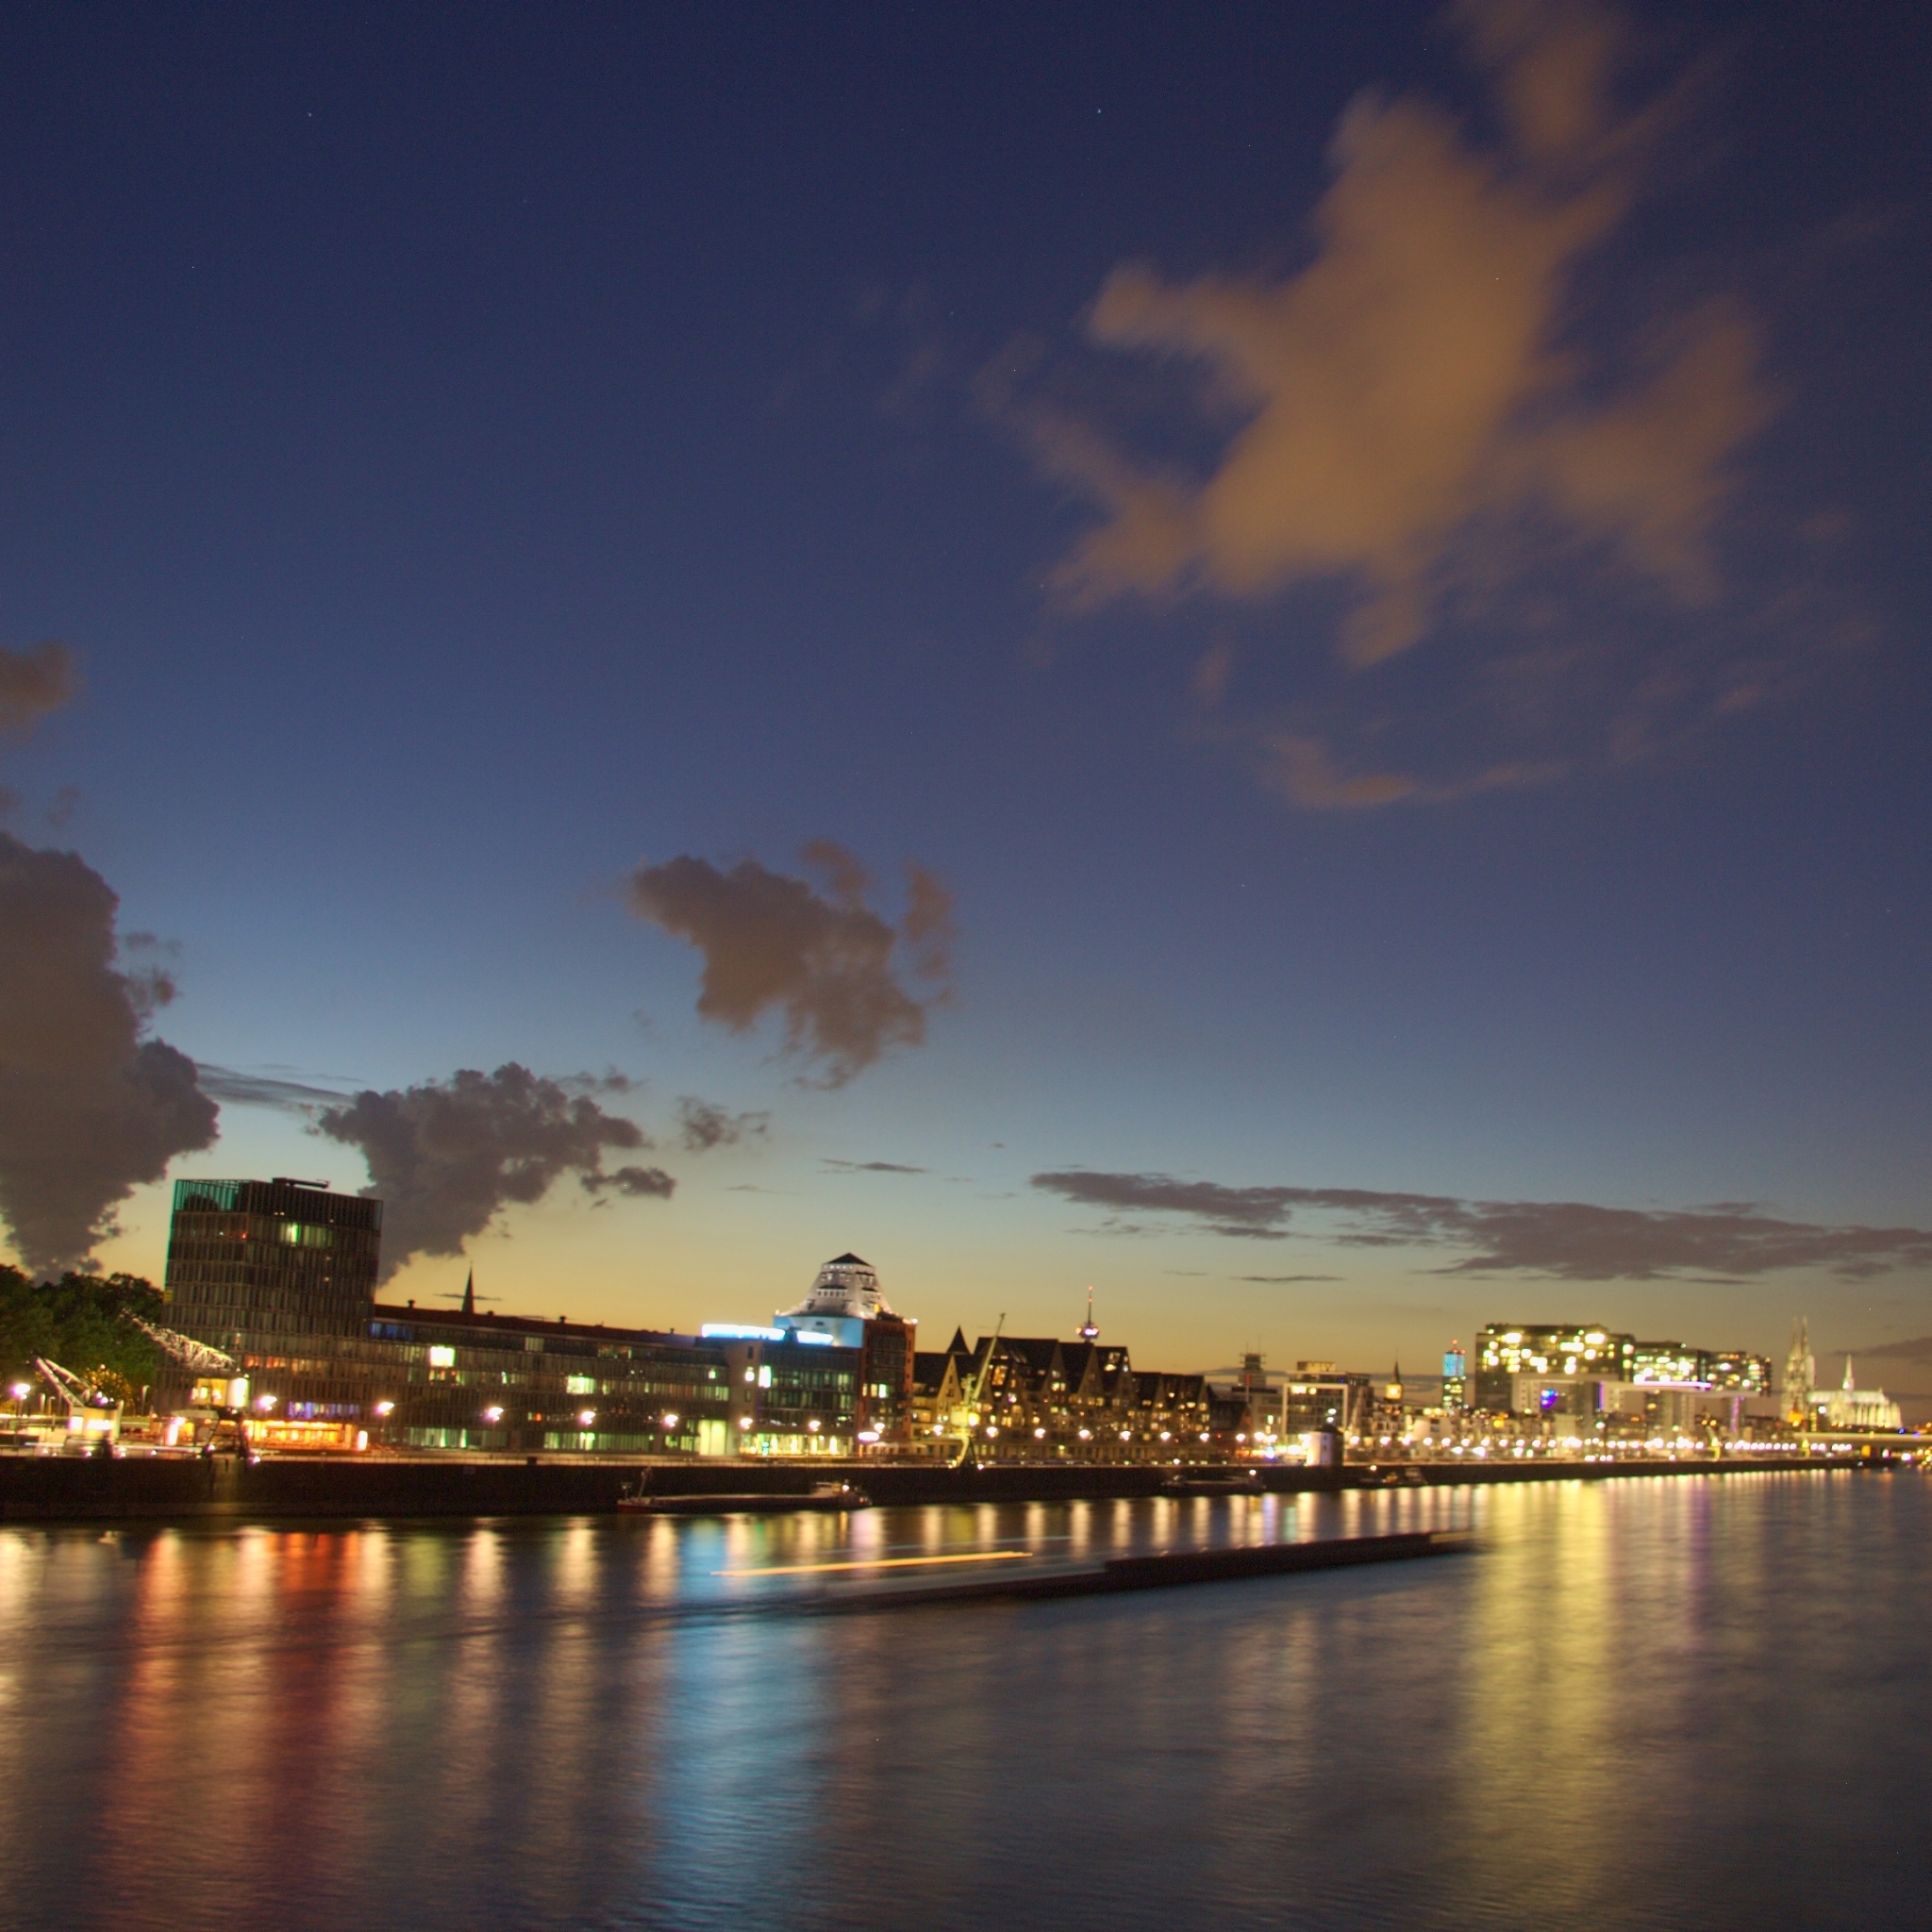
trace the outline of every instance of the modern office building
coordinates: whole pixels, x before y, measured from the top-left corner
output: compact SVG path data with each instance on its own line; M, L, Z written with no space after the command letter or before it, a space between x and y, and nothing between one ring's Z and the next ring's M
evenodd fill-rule
M1467 1357L1458 1340L1453 1340L1442 1357L1442 1381L1441 1406L1446 1411L1458 1412L1467 1406Z
M1633 1354L1629 1379L1634 1383L1760 1394L1771 1392L1772 1372L1770 1358L1741 1351L1714 1351L1686 1346L1678 1341L1638 1341Z
M1698 1379L1699 1352L1693 1348L1688 1349L1676 1341L1638 1341L1631 1356L1628 1379L1638 1384L1690 1384Z
M296 1180L178 1183L169 1249L170 1325L234 1357L239 1376L165 1370L156 1388L161 1410L246 1405L254 1436L268 1446L437 1448L533 1452L848 1455L855 1445L863 1348L770 1329L751 1342L478 1311L467 1291L461 1308L427 1309L375 1302L382 1204Z
M895 1313L887 1301L873 1266L849 1251L824 1264L803 1301L774 1316L774 1325L785 1332L860 1350L862 1358L858 1384L856 1426L866 1441L905 1440L910 1429L917 1321Z
M164 1284L175 1328L221 1347L238 1334L263 1336L358 1335L368 1323L377 1277L382 1203L332 1191L322 1184L279 1177L270 1180L179 1180L175 1185Z
M1281 1433L1288 1437L1331 1432L1346 1437L1366 1430L1374 1400L1374 1377L1342 1372L1331 1361L1305 1359L1298 1361L1294 1376L1282 1387Z
M1473 1407L1493 1413L1518 1413L1518 1377L1532 1377L1541 1381L1582 1379L1594 1382L1629 1380L1637 1346L1636 1338L1588 1324L1581 1326L1491 1324L1477 1333Z
M1699 1351L1698 1359L1699 1379L1714 1390L1741 1392L1750 1395L1770 1395L1773 1391L1773 1365L1770 1357L1740 1351Z
M733 1361L724 1348L689 1336L576 1323L377 1303L359 1336L240 1333L221 1341L237 1361L251 1433L264 1447L373 1447L612 1454L679 1453L719 1455L771 1446L734 1426L738 1416L759 1408L758 1391L734 1401ZM225 1406L237 1398L232 1379L167 1369L157 1381L157 1405L162 1411ZM841 1410L827 1406L818 1425L827 1441L850 1442L850 1399ZM856 1381L855 1352L827 1349L814 1369Z
M307 1351L282 1358L258 1357L251 1363L251 1389L273 1391L288 1381L282 1411L291 1423L328 1414L330 1400L360 1414L374 1440L402 1447L538 1452L724 1455L742 1446L733 1422L750 1405L735 1398L729 1351L693 1337L596 1324L377 1304L364 1338L325 1357Z

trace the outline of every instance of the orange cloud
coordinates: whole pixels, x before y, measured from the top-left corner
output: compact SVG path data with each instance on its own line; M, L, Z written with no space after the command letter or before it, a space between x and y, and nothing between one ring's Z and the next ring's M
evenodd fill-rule
M65 644L49 641L28 650L13 651L0 645L0 730L27 730L42 717L70 702L79 685L71 652Z
M1398 803L1444 803L1488 791L1516 789L1544 783L1561 774L1559 763L1499 762L1456 782L1429 782L1413 774L1395 771L1346 774L1336 769L1327 746L1318 738L1284 732L1266 738L1260 776L1265 785L1304 809L1320 810L1374 808Z
M828 882L828 895L747 858L725 871L691 855L636 869L627 882L628 904L639 916L697 947L705 960L697 1008L701 1017L739 1033L749 1032L771 1011L783 1015L786 1049L818 1067L823 1086L841 1087L892 1048L923 1043L928 1008L945 996L954 923L952 895L936 876L913 864L908 867L908 911L897 929L863 902L870 876L854 856L828 840L808 844L800 857ZM923 997L906 985L901 967L929 985Z
M1203 409L1234 402L1244 415L1205 477L1165 474L1067 416L1035 413L1026 425L1044 466L1091 498L1105 516L1057 570L1055 587L1077 608L1128 594L1204 593L1250 601L1308 580L1342 585L1352 595L1340 643L1349 665L1370 667L1413 647L1431 632L1446 591L1494 575L1502 531L1525 520L1606 554L1682 602L1708 598L1717 584L1709 540L1735 453L1771 411L1755 374L1751 325L1737 310L1710 309L1659 332L1665 347L1618 383L1573 346L1578 269L1624 219L1649 123L1610 109L1621 37L1612 17L1595 9L1491 0L1457 9L1474 55L1491 74L1507 139L1487 150L1449 115L1424 102L1359 100L1344 113L1331 149L1336 176L1312 215L1314 258L1282 282L1210 276L1174 285L1141 265L1118 268L1100 291L1088 325L1097 345L1187 361L1208 375Z

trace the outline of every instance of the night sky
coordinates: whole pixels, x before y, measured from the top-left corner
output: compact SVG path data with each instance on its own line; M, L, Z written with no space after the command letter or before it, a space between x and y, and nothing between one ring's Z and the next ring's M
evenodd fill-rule
M391 1298L477 1286L508 1309L663 1326L767 1318L842 1248L864 1254L931 1347L964 1327L1071 1333L1086 1302L1143 1367L1218 1368L1242 1350L1420 1367L1485 1319L1574 1319L1780 1356L1801 1312L1822 1357L1932 1336L1928 970L1929 34L1905 6L1536 7L1463 7L10 8L0 25L0 1210L26 1264L162 1270L168 1179L287 1174L385 1195ZM1932 1340L1859 1375L1932 1392Z

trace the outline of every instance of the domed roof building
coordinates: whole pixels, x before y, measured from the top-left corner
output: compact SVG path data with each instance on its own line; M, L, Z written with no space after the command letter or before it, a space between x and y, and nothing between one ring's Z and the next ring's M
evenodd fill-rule
M885 1299L875 1270L861 1257L849 1251L823 1264L808 1294L793 1307L776 1312L774 1325L797 1339L861 1350L858 1418L861 1443L902 1435L910 1400L916 1321L897 1315Z
M846 1345L858 1345L861 1336L856 1331L846 1332L839 1324L866 1322L894 1313L882 1293L875 1270L860 1257L849 1252L824 1263L806 1297L792 1308L777 1312L774 1324L783 1328L831 1334Z

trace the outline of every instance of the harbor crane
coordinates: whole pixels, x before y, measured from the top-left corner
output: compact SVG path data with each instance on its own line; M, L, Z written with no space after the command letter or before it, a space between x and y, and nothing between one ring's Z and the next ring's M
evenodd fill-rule
M136 1315L126 1314L124 1319L153 1341L172 1359L196 1374L234 1376L240 1373L240 1364L225 1352L167 1328L149 1323Z
M168 1357L198 1377L225 1379L229 1400L198 1407L195 1413L206 1413L211 1422L209 1440L203 1445L204 1453L213 1455L225 1427L231 1434L236 1452L253 1460L254 1453L248 1441L245 1427L246 1381L241 1375L241 1363L235 1357L220 1349L127 1312L123 1318L155 1343Z
M123 1405L58 1363L45 1357L34 1357L34 1371L67 1406L69 1437L79 1437L84 1450L91 1435L103 1453L112 1454Z
M979 1365L971 1389L965 1399L964 1407L976 1418L1007 1316L1001 1312L992 1338L989 1343L984 1360ZM953 1466L962 1466L972 1459L974 1438L969 1430L953 1439L958 1442L959 1452Z

